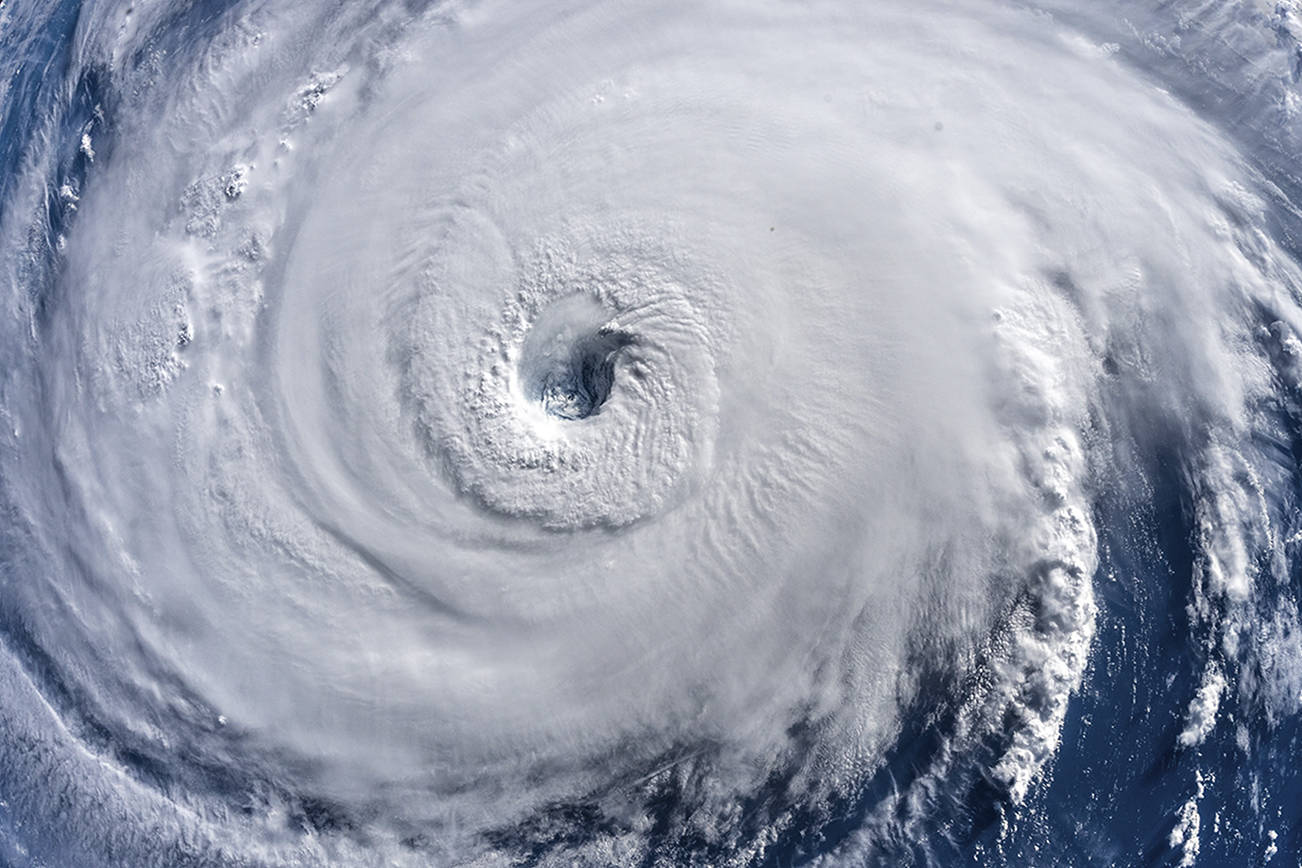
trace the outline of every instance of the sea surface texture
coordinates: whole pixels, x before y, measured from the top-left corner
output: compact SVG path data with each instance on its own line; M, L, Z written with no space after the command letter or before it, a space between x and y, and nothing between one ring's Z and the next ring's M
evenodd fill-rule
M1302 853L1302 2L1155 0L626 0L0 0L0 865L10 868L537 866L1298 866Z

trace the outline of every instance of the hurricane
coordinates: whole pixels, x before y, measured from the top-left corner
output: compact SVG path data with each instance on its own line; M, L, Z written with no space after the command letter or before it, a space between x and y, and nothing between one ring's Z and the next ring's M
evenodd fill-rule
M0 0L0 866L1011 866L1296 864L1302 853L1302 511L1302 6L1294 0L1000 0L504 2L500 0Z

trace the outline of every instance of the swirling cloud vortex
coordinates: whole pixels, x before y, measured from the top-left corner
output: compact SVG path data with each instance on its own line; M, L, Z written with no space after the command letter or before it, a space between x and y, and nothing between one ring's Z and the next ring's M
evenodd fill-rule
M991 798L1016 807L1041 780L1086 667L1096 620L1097 489L1132 479L1124 442L1179 438L1193 486L1232 493L1206 499L1205 597L1225 609L1251 597L1252 500L1238 484L1255 401L1277 387L1279 355L1299 321L1297 267L1269 222L1284 200L1227 135L1103 46L1044 13L990 3L479 3L452 6L237 4L200 20L192 43L167 43L167 8L110 4L83 13L71 64L86 72L31 141L0 212L5 284L0 502L4 505L5 773L18 817L63 817L61 848L86 864L421 864L757 862L801 829L825 829L854 804L855 828L826 836L837 858L868 858L902 837L953 781L983 780ZM943 741L888 791L878 784L923 718L938 722Z

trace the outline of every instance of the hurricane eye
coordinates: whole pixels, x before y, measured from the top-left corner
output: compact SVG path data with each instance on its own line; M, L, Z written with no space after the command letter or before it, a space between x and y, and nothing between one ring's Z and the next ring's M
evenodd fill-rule
M615 331L599 331L577 339L568 352L555 361L554 367L538 378L536 398L550 415L569 421L584 419L597 414L610 397L615 383L616 363L621 352L633 342L631 336Z

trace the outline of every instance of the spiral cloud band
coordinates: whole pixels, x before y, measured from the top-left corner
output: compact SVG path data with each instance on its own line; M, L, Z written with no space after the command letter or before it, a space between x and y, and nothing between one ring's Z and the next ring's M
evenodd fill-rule
M761 3L101 2L0 2L0 508L0 863L16 865L999 864L1244 864L1298 850L1299 772L1286 770L1302 695L1297 513L1302 313L1299 52L1291 6L1140 4L1127 10L997 2Z

